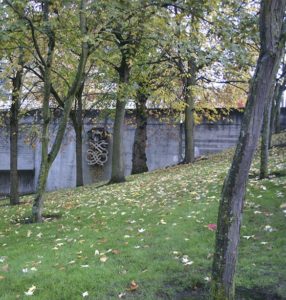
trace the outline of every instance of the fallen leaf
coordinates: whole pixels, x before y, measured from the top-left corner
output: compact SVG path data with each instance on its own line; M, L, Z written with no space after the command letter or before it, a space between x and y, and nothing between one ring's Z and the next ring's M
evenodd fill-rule
M5 278L5 277L1 275L0 276L0 280L6 279Z
M104 255L100 257L100 261L104 263L108 260L108 257Z
M121 299L125 297L127 295L125 294L127 293L123 292L119 294L118 297L119 298Z
M250 236L244 236L242 237L248 240L251 238L254 238L256 236L252 235Z
M88 291L86 291L82 293L82 297L84 297L84 298L89 296L89 295Z
M264 228L265 231L269 232L273 232L275 229L269 225L266 225Z
M215 224L208 224L207 227L209 230L214 231L217 229L217 225Z
M32 296L34 293L36 289L36 286L32 285L33 286L29 288L27 292L25 292L25 295L28 296Z
M138 284L133 280L132 280L129 286L128 291L136 291L138 288Z
M115 249L111 251L113 252L112 253L116 255L118 255L120 252L120 250Z

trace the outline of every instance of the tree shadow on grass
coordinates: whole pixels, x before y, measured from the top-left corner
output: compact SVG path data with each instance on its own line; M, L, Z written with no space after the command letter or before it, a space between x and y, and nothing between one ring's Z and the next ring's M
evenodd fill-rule
M31 224L35 223L32 218L33 217L29 216L27 217L17 218L11 221L12 224ZM62 214L58 213L60 214L43 214L42 219L43 217L42 223L49 222L61 219L62 215Z
M165 300L187 300L191 299L196 300L207 300L211 299L210 296L210 286L202 284L200 285L197 284L194 288L187 288L182 291L178 292L171 296L167 293L161 292L157 293L158 299ZM235 298L237 300L286 300L286 298L278 294L271 289L271 287L267 288L259 287L247 288L238 286L236 289L236 293Z

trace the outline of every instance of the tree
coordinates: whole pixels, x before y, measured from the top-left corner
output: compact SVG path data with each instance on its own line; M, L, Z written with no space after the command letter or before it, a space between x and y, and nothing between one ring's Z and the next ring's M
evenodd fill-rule
M147 124L148 114L147 105L148 95L143 85L139 85L137 92L136 99L136 127L133 146L132 153L132 167L131 174L137 174L149 171L148 170L146 152L147 132Z
M69 114L71 110L74 99L80 87L85 69L85 67L89 53L89 46L87 36L87 28L85 11L86 9L86 0L81 0L79 10L80 19L79 24L81 44L81 54L78 62L77 69L74 75L72 83L66 92L64 99L64 107L62 117L53 144L49 152L49 144L50 102L52 78L52 67L55 53L56 41L55 27L57 26L58 8L51 5L58 5L58 3L52 3L48 1L40 1L40 9L32 4L29 9L20 11L16 4L7 0L6 2L29 26L34 47L36 54L35 58L37 62L37 66L41 71L43 78L43 95L42 116L43 120L42 133L42 152L40 172L37 185L35 197L32 210L32 220L38 222L42 222L42 213L44 200L43 195L45 191L46 183L49 170L59 151L66 127ZM38 39L38 35L42 32L43 34L42 39ZM35 10L29 17L30 9ZM36 21L32 18L37 15ZM44 52L45 45L48 51ZM39 43L44 39L44 44ZM24 7L27 4L23 3Z
M237 83L244 83L245 79L240 78L249 72L249 63L253 56L253 50L249 49L253 42L253 36L249 34L246 42L246 36L242 32L253 30L254 24L253 12L247 7L248 1L240 2L229 1L221 3L218 1L185 1L170 3L166 6L172 11L166 18L168 25L168 29L164 31L166 38L161 40L162 47L165 54L177 71L177 78L181 81L182 91L181 96L185 103L184 113L185 119L185 154L184 163L190 163L194 161L194 135L195 121L197 118L196 111L202 109L211 107L210 100L203 97L206 88L210 89L212 82L215 82L216 86ZM199 83L204 83L203 90ZM243 44L244 47L238 46ZM172 39L170 36L172 31Z
M269 173L268 167L269 153L269 148L271 145L272 133L274 122L271 118L275 119L275 115L277 115L277 110L280 111L280 101L279 97L281 97L283 92L279 83L280 78L278 78L275 85L273 85L270 93L269 100L267 101L264 113L261 137L261 143L260 166L260 176L259 174L260 179L268 178ZM282 79L283 77L283 72L286 70L282 70Z
M23 33L25 28L23 20L14 16L7 6L3 4L1 12L1 22L2 31L0 37L2 41L0 49L1 53L1 57L5 62L6 69L4 73L12 84L8 86L11 88L11 103L9 112L10 134L10 205L16 205L20 203L18 187L19 183L18 164L18 139L19 129L20 109L21 103L24 72L25 59L27 59L27 51L25 51L25 37Z
M20 107L21 93L23 77L24 64L23 55L23 51L22 47L19 47L18 62L18 67L15 75L12 79L12 83L13 87L12 92L12 97L11 101L12 101L10 108L10 204L13 205L19 204L18 177L19 179L18 172L18 147L19 117L19 111Z
M143 7L143 3L140 1L121 1L120 3L116 3L114 7L110 6L109 9L113 9L113 12L116 16L116 20L114 20L110 30L113 36L113 40L117 49L116 62L107 61L113 68L116 72L118 77L117 84L115 111L115 117L113 129L112 167L110 183L125 182L123 148L123 135L125 112L125 107L129 99L134 93L130 78L134 59L142 41L142 37L144 30L144 24L148 17L148 13ZM114 45L112 45L110 52L114 51Z
M262 0L260 11L260 51L255 73L252 80L248 99L241 128L240 135L231 166L223 185L218 216L215 249L212 273L212 299L234 299L235 291L234 279L241 223L243 204L248 174L260 133L262 124L264 110L272 89L278 69L282 54L285 42L285 20L284 22L286 4L286 0Z
M74 79L65 97L63 115L56 134L55 140L50 151L48 153L49 133L49 128L48 128L50 119L49 112L49 100L51 92L51 69L55 44L55 34L49 23L49 3L44 3L43 10L48 39L48 51L47 60L44 64L45 71L44 72L44 87L43 118L42 147L42 159L36 194L33 204L32 213L32 219L37 222L42 222L43 198L43 194L45 190L47 178L49 170L59 151L66 127L68 119L74 99L80 88L85 68L89 53L89 49L88 42L85 36L87 34L86 13L86 0L81 0L79 9L80 21L79 27L82 36L81 49L81 53Z
M275 90L274 88L273 102L271 112L270 133L270 140L269 145L271 145L271 137L273 132L278 133L280 132L280 109L283 93L286 89L286 65L285 58L284 56L284 60L282 63L282 73L276 81Z

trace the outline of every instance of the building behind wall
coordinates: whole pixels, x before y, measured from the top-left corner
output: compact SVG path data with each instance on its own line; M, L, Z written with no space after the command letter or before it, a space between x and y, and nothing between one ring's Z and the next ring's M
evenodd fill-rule
M109 179L111 174L112 129L113 123L111 118L100 119L97 112L90 112L84 121L83 144L83 164L84 184L88 184ZM148 117L147 134L147 163L150 171L176 164L182 161L184 157L184 125L177 121L164 121L153 114ZM35 130L30 131L37 126L39 133L41 120L38 116L38 111L34 111L20 121L20 134L18 150L19 183L20 193L31 193L35 191L37 180L39 174L41 158L41 146L40 139L35 137ZM211 154L236 145L240 129L242 113L238 111L232 111L230 115L215 122L205 120L195 128L195 150L196 156ZM69 123L60 151L49 172L47 187L48 191L72 187L76 187L76 169L75 136L73 128ZM0 129L0 195L9 195L10 148L8 127ZM87 160L90 140L93 129L98 134L103 131L107 133L106 141L106 156L102 159L103 165L89 165ZM135 115L133 111L127 111L123 141L124 139L125 172L127 176L131 173L132 161L132 151L135 129L134 121ZM50 129L52 139L54 138L59 119L55 112ZM281 109L281 127L286 129L286 108Z

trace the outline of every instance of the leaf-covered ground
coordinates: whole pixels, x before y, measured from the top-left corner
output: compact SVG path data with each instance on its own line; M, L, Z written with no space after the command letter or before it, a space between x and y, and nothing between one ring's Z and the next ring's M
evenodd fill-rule
M146 174L129 177L127 183L114 185L93 185L80 188L50 193L46 194L45 213L60 217L48 219L42 224L25 224L21 221L30 215L32 196L23 197L24 204L17 207L9 207L6 201L0 202L0 299L25 299L30 297L37 299L203 299L202 289L207 291L211 273L212 255L214 245L215 227L218 205L222 183L230 163L232 152L228 151L198 162L193 165L182 165ZM270 163L271 177L262 181L257 178L259 163L257 159L252 166L245 204L236 282L240 299L285 299L286 291L286 162L286 148L278 147L271 150ZM280 139L286 140L286 134L281 134Z

